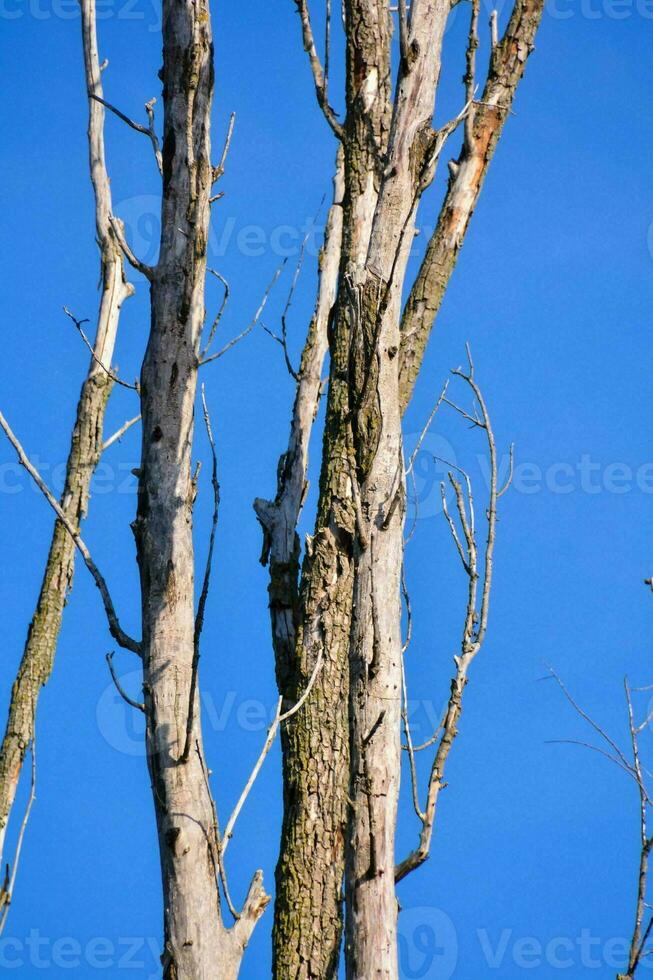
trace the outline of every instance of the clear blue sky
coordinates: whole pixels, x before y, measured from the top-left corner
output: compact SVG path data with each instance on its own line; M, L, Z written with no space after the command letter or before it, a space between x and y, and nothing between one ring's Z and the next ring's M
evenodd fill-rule
M554 684L541 682L544 661L554 665L583 704L624 741L626 736L621 682L626 671L634 684L650 684L653 598L641 581L653 573L653 456L650 415L653 212L650 0L557 0L550 8L438 322L405 430L413 443L449 368L459 365L469 339L502 447L515 440L518 483L502 502L489 639L473 673L429 864L402 884L402 976L432 979L615 977L620 939L630 934L639 832L635 792L616 768L580 748L546 745L547 740L586 735ZM42 697L38 721L38 791L0 962L20 977L160 977L160 886L154 821L140 731L110 687L104 656L111 645L94 585L81 567L64 621L54 677ZM49 480L58 484L87 355L60 307L94 319L98 270L87 167L78 15L71 0L1 0L2 93L1 222L3 355L0 365L0 405ZM239 117L221 203L215 210L210 262L230 280L234 294L221 330L224 340L244 327L283 252L292 251L329 185L335 146L316 106L291 0L224 4L215 9L217 72L215 143L233 109ZM223 504L202 664L207 749L220 811L228 814L259 751L275 695L260 534L250 501L274 491L276 460L286 441L292 389L277 346L260 329L205 376L219 447ZM416 629L408 666L416 738L425 737L446 696L450 661L457 643L465 587L437 507L437 475L426 452L420 459L422 515L407 558ZM17 471L8 445L0 445L2 665L1 720L33 607L52 526L50 510ZM138 587L131 532L139 436L134 431L103 460L85 533L128 629L138 632ZM105 0L100 28L107 97L135 117L158 88L160 41L156 0ZM109 118L108 154L116 212L126 218L135 248L150 261L157 230L157 177L147 141ZM272 888L280 814L279 758L275 749L244 811L228 859L233 893L240 898L256 866ZM148 328L147 290L140 280L136 297L124 307L117 360L125 378L136 376ZM444 410L425 449L443 456L442 446L474 470L481 443ZM456 59L443 83L442 118L459 108L463 12L459 9L446 41ZM300 348L314 294L314 261L309 261L290 317L293 351ZM271 917L268 910L245 957L244 980L268 977ZM119 390L110 402L108 431L136 412L131 393ZM198 509L198 549L204 555L211 491L205 466ZM407 795L398 842L402 853L417 837ZM276 328L291 269L264 319ZM136 691L131 655L120 651L116 662ZM219 302L218 284L209 284L209 310ZM428 199L423 221L432 224L436 201ZM644 733L644 751L653 755L653 733ZM209 455L201 433L196 454Z

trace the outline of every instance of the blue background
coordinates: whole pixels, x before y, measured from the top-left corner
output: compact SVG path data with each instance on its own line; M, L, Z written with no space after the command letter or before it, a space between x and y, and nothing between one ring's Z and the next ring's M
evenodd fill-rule
M407 445L414 444L448 370L461 362L469 339L502 450L515 440L518 480L502 501L489 638L473 670L429 863L400 886L402 976L432 979L615 977L620 940L632 930L638 850L636 789L618 769L591 752L547 741L589 736L543 667L552 663L585 707L626 745L623 675L639 686L650 682L652 597L641 582L653 572L653 463L650 416L653 186L652 182L651 5L643 0L557 0L545 13L540 36L446 298L406 422ZM20 976L160 977L160 885L154 822L140 729L110 686L104 655L111 645L94 585L80 566L64 622L53 679L41 696L38 719L38 788L10 918L0 946L0 964ZM65 303L80 317L96 317L98 266L85 139L86 117L77 8L68 0L2 0L1 201L3 355L0 365L0 405L48 480L58 487L87 354L61 309ZM224 341L247 325L280 258L291 256L263 319L277 330L303 228L329 190L335 143L317 107L291 0L216 5L216 151L233 109L238 119L221 203L215 206L210 261L232 284L232 298L219 335ZM230 811L260 749L276 699L260 533L250 502L274 492L277 457L285 446L293 390L279 349L260 328L206 372L205 380L219 447L222 502L215 575L204 638L202 666L207 751L222 821ZM406 559L416 626L407 664L416 741L426 737L447 696L451 659L458 645L466 586L438 506L440 470L429 454L450 453L471 469L483 499L483 442L443 408L418 460L421 515ZM2 715L34 605L52 526L52 514L0 444L0 575ZM102 460L85 534L128 630L138 634L138 582L129 522L134 515L138 433L134 430ZM153 0L104 0L99 51L111 61L104 77L106 97L140 121L143 103L158 91L160 11ZM158 180L149 144L114 118L107 118L107 140L114 204L142 258L155 258ZM256 866L272 888L280 817L279 756L275 747L240 819L227 859L233 895L241 898ZM138 294L124 306L116 361L124 378L136 377L148 329L147 285L135 276ZM437 118L443 121L459 110L467 13L461 4L452 18ZM314 297L315 259L309 255L290 317L291 348L298 357ZM267 911L246 954L242 976L248 980L269 976L271 912ZM204 561L211 502L208 464L204 466L197 512L198 559ZM107 434L137 412L132 392L117 391L110 402ZM418 836L405 780L398 848L401 857ZM115 661L134 693L139 687L131 654L119 651ZM422 224L433 225L444 178L422 208ZM338 106L340 56L334 50L333 99ZM314 491L303 514L302 531L312 528ZM210 281L207 306L218 308L220 286ZM197 455L209 464L205 436L198 432ZM641 745L651 755L653 733L645 731ZM644 716L650 694L640 694L636 705ZM592 464L591 484L578 469ZM313 448L313 488L319 442Z

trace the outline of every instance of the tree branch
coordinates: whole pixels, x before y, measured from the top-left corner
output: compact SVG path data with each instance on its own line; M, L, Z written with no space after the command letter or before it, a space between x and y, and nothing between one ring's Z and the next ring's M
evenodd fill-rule
M468 501L466 506L461 484L449 472L449 477L455 492L458 514L463 529L465 550L448 509L443 491L443 510L468 579L468 592L459 655L454 656L455 673L451 680L450 695L442 723L432 737L421 746L415 747L406 735L411 762L411 774L414 767L414 753L437 743L430 774L425 808L422 812L414 790L414 804L422 825L418 845L395 869L395 881L400 881L423 863L429 856L440 791L445 786L444 777L447 760L458 731L458 724L462 711L464 690L467 684L470 666L482 647L486 633L491 591L493 558L497 517L497 462L494 435L486 405L473 373L473 364L470 357L469 375L459 369L453 373L469 386L480 405L482 417L479 426L485 433L490 459L490 483L489 502L486 514L488 527L483 565L483 582L479 606L478 587L479 573L473 498L471 481L465 472L457 468L465 477Z
M214 506L207 558L202 588L199 600L195 624L193 657L187 714L186 737L184 749L179 761L183 763L187 762L190 753L194 721L194 712L196 696L198 671L200 656L200 643L204 620L206 604L208 597L220 503L220 490L217 472L217 457L210 417L206 401L204 384L202 385L201 396L203 411L203 415L212 455L212 483L214 499Z
M0 425L16 452L20 463L30 475L72 538L93 578L102 598L109 627L109 631L119 645L141 656L141 647L139 643L127 635L121 628L104 578L95 564L88 549L81 536L79 530L72 525L65 513L27 456L22 446L3 415L0 411Z
M516 0L504 37L493 49L487 79L480 101L474 101L473 123L458 160L452 164L450 181L434 232L405 306L401 324L400 367L400 387L401 407L404 412L411 397L431 331L479 196L496 146L508 116L540 23L545 0Z
M145 103L145 107L150 126L146 127L136 122L122 112L114 106L93 92L89 91L89 98L93 99L103 105L131 128L136 131L147 136L151 141L159 174L163 174L162 156L159 141L156 133L154 124L155 120L154 113L155 97Z
M314 80L317 99L319 105L329 125L338 139L342 141L344 137L344 130L335 113L328 101L327 78L323 69L317 52L313 34L307 0L294 0L301 20L304 49L308 55Z
M95 350L85 333L82 327L84 323L89 322L88 318L81 320L77 319L67 307L63 305L63 311L71 320L74 324L84 343L90 352L94 362L98 364L111 380L113 382L125 388L138 392L139 388L138 384L132 384L122 381L110 368L106 367L100 358L96 355Z

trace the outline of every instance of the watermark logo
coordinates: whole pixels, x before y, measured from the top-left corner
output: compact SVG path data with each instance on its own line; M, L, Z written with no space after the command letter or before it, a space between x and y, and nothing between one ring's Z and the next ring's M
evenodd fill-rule
M398 928L398 945L400 972L402 980L449 980L454 974L458 960L458 942L457 933L453 923L449 916L441 910L433 907L415 907L402 910L399 915Z

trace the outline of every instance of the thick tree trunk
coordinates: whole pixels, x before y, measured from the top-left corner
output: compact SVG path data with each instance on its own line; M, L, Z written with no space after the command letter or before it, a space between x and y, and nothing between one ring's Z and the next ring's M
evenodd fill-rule
M307 700L283 731L284 815L280 856L276 873L277 891L273 942L274 976L280 980L330 979L337 975L342 931L342 893L349 768L347 707L348 671L347 665L351 619L355 517L351 488L352 451L349 418L349 380L350 324L347 283L356 280L367 251L382 168L380 150L387 142L389 121L391 24L388 7L373 0L353 0L345 4L347 23L347 136L344 143L345 186L340 287L329 337L331 359L316 531L307 546L301 577L296 650L289 663L281 664L280 691L290 703L304 690L319 658L323 665Z
M401 764L400 729L401 707L401 611L400 588L403 548L404 478L399 391L399 326L402 291L419 198L431 179L440 148L432 124L442 41L449 10L448 0L429 2L413 0L411 21L404 42L411 57L402 59L395 101L384 177L376 207L364 272L356 295L353 315L359 320L352 344L353 428L360 499L355 568L354 605L350 654L350 709L351 768L349 824L347 839L346 897L347 902L346 965L349 980L398 977L396 922L397 910L394 881L396 824Z
M267 901L257 876L240 919L230 931L222 922L218 884L218 847L212 802L203 755L199 695L195 688L189 755L184 759L195 643L193 517L194 488L190 474L200 337L205 315L204 291L211 188L213 181L209 136L213 86L213 49L208 4L203 0L165 0L163 14L164 60L163 68L164 110L162 230L159 262L151 274L151 329L141 374L143 433L137 517L134 526L142 589L143 650L147 753L158 829L164 900L164 936L163 973L165 980L230 980L237 976L244 947Z
M340 890L343 868L342 821L349 808L347 961L349 977L396 976L394 869L394 828L399 771L400 625L399 580L403 508L400 419L408 403L430 332L534 38L542 10L541 0L517 0L505 37L493 49L489 74L481 99L469 104L464 144L436 230L402 318L400 300L418 200L430 181L447 132L433 132L432 115L439 74L442 37L450 7L444 0L414 0L407 17L405 4L399 3L401 61L395 97L391 99L389 41L391 29L385 5L372 0L345 2L347 49L347 118L340 130L345 158L343 250L338 291L330 334L331 364L316 535L309 541L295 613L296 655L281 662L280 690L292 699L303 689L319 656L325 665L303 712L294 719L284 737L284 827L277 879L274 944L276 977L332 977L336 974L341 923ZM349 698L351 730L351 787L345 785L347 744L342 698ZM468 51L468 100L474 97L475 30ZM317 54L307 33L306 8L298 2L307 49L314 63ZM327 92L322 73L313 68L322 110ZM350 636L351 691L343 646ZM360 485L356 504L352 472Z
M78 528L87 511L91 478L101 455L105 410L112 384L108 372L114 352L121 305L134 289L125 279L122 254L110 227L111 197L104 156L104 107L89 96L89 122L88 133L91 176L95 198L97 235L101 257L101 297L93 357L80 395L67 464L65 485L61 505L71 524ZM56 521L37 605L28 633L23 655L12 690L7 726L0 751L0 860L3 855L5 835L26 751L34 737L36 708L41 687L47 683L52 671L66 598L72 584L75 559L75 543L60 521ZM81 5L86 87L89 93L101 97L102 91L93 7L85 2Z

